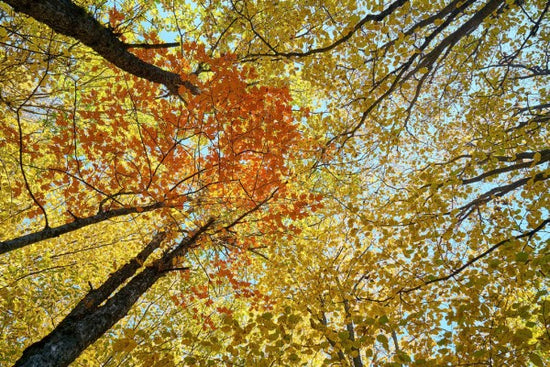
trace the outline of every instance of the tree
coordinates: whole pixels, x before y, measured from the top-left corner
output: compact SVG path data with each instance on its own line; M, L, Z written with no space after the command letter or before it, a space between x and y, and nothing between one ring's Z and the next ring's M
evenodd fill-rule
M232 66L234 56L209 57L201 46L186 44L185 49L196 57L193 61L213 74L199 80L200 71L195 73L195 85L200 85L200 93L192 87L190 96L163 96L159 87L137 77L131 77L97 63L86 66L94 70L101 68L108 81L99 87L83 73L76 71L66 76L71 85L50 77L56 68L55 51L47 48L45 70L37 69L38 80L31 80L30 93L21 99L6 97L10 113L6 114L3 132L5 149L16 153L7 159L18 173L11 195L17 200L31 200L33 205L24 214L31 227L43 225L43 229L2 242L2 251L6 252L116 217L155 211L149 230L152 234L161 231L133 260L113 273L99 288L91 290L48 336L28 348L16 365L66 365L128 312L137 299L168 271L185 269L177 265L190 248L199 245L199 235L215 225L214 233L223 233L231 243L231 230L255 213L257 221L268 215L276 218L283 206L273 211L263 207L270 201L284 198L284 177L288 175L283 161L299 136L291 119L288 93L282 88L247 86L255 78L253 69ZM161 70L154 62L182 74L191 72L189 63L163 49L142 51L138 60L141 64ZM75 20L93 30L87 19L105 32L113 33L98 23L82 9L71 3L62 2L57 10L70 6L67 17L77 13L84 18ZM166 238L180 243L164 245L166 252L134 276L150 255ZM63 89L72 88L73 98L54 100L57 96L48 94L53 82ZM23 9L32 10L35 4L40 14L47 15L41 3L26 4ZM49 100L46 108L34 105L44 92ZM265 217L260 228L265 230L272 220ZM294 205L286 205L289 213L301 209ZM91 89L81 88L82 83L90 85ZM120 41L114 47L125 47ZM169 93L175 87L168 83Z
M500 1L390 2L282 2L244 1L113 3L9 0L1 8L3 51L0 101L5 112L0 133L2 166L2 268L2 345L22 345L0 357L6 363L67 365L90 346L74 363L85 365L220 365L472 365L543 365L549 361L548 234L548 33L548 2ZM48 354L49 345L66 348L67 353Z

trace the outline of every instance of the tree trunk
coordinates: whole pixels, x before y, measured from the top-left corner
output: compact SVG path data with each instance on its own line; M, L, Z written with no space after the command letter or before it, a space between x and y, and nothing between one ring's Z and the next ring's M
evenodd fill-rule
M115 294L111 296L114 291L135 273L138 267L160 243L166 237L163 233L156 235L153 239L137 257L113 274L109 278L103 285L96 290L92 290L60 323L54 330L40 341L29 346L14 366L21 367L43 367L66 366L76 359L85 349L99 338L117 322L124 317L135 303L162 275L171 270L172 262L174 258L185 255L190 247L196 243L202 233L213 223L212 219L201 227L191 236L184 239L172 250L136 275Z

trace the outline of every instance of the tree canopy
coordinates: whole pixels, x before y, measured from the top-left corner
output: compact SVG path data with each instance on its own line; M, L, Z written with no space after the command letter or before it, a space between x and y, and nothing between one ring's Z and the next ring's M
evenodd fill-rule
M0 8L0 365L31 366L496 366L550 365L550 211L550 138L550 2L541 0L343 1L288 1L234 0L182 1L2 0Z

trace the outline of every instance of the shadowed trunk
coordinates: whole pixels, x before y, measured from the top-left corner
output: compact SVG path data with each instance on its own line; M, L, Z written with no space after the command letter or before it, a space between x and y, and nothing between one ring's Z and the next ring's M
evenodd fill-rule
M138 275L132 276L145 260L160 244L165 237L164 233L157 234L147 246L132 260L113 274L109 278L102 286L86 295L55 329L40 341L29 346L23 353L22 357L16 362L15 366L36 367L43 367L66 366L76 359L85 349L99 338L117 322L124 317L139 298L164 274L171 270L173 259L185 255L190 247L192 247L213 222L212 218L201 227L191 236L184 239L171 251L166 253L151 265L146 267ZM131 280L118 291L112 295L127 279Z

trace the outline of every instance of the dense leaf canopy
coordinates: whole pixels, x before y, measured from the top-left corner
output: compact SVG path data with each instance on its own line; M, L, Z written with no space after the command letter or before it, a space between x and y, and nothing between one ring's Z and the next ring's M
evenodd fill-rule
M318 0L281 1L245 0L176 1L2 0L0 12L0 365L35 366L413 366L542 366L550 364L550 234L550 133L550 2L539 0L346 1Z

